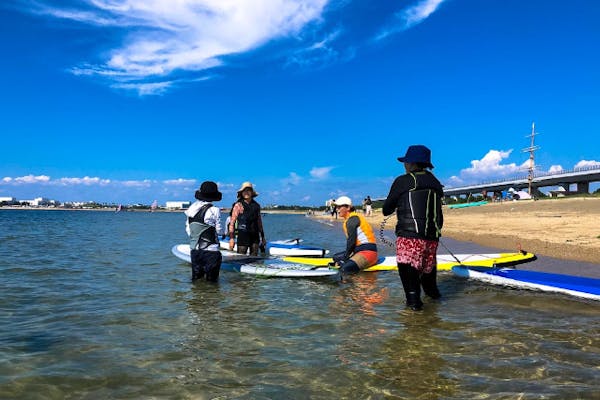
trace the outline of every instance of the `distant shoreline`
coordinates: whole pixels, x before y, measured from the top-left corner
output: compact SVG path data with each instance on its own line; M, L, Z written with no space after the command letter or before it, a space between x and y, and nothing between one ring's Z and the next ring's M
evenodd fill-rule
M13 210L17 211L21 210L40 211L88 211L111 212L117 212L115 208L73 208L53 207L49 207L11 206L0 206L0 210ZM148 209L123 209L118 212L145 212L149 213L153 212L182 213L186 210L180 209L175 210L159 209L152 210ZM273 209L264 210L264 209L260 211L264 214L300 214L304 215L307 211L295 210L271 210ZM223 211L228 211L228 209Z

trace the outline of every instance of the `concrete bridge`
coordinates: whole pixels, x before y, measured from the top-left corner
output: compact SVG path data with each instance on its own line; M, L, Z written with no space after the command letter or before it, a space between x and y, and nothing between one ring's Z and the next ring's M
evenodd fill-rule
M531 187L534 194L544 187L557 186L562 187L566 193L589 193L589 185L593 182L600 182L600 166L592 166L557 172L559 173L534 174L531 180ZM529 179L527 175L523 177L512 178L490 182L485 182L478 184L459 187L444 187L444 194L447 196L467 196L470 194L475 194L501 192L513 188L516 190L528 190L529 186ZM575 184L577 189L573 192L569 190L571 184Z

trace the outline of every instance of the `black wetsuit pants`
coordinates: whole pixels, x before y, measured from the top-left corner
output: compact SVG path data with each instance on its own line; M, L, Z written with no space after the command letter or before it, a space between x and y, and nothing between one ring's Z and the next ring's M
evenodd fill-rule
M421 285L425 294L432 298L437 299L441 297L441 295L437 287L437 268L434 267L430 273L425 273L421 274L418 270L409 264L397 263L398 271L402 282L406 297L408 306L414 308L419 308L423 305L420 297Z
M199 279L205 278L207 281L216 282L218 279L222 262L222 255L220 251L195 250L191 250L192 274L192 281Z

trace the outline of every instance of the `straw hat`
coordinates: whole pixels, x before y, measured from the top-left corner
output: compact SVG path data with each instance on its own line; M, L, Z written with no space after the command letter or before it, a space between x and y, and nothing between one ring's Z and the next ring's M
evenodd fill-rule
M252 190L252 197L257 197L258 195L259 194L255 191L251 182L244 182L238 190L237 193L238 197L241 197L242 192L247 188L253 189Z

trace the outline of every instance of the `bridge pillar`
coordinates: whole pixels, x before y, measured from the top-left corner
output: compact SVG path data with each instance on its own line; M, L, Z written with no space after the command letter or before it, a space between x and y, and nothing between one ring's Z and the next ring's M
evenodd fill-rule
M589 193L589 182L577 182L576 185L577 189L577 193Z

